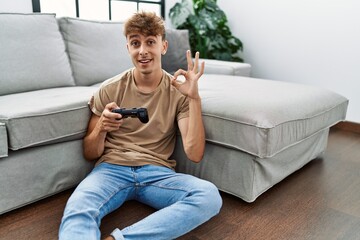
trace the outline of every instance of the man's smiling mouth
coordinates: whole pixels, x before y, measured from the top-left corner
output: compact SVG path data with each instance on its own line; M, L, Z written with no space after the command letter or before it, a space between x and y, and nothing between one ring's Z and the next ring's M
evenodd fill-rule
M139 62L143 64L148 63L152 60L150 59L146 59L144 60L139 60Z

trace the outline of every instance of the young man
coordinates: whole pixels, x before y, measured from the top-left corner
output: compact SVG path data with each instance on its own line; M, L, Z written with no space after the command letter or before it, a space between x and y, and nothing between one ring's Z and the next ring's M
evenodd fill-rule
M222 202L219 192L213 184L189 175L174 172L175 161L169 159L174 149L177 128L179 128L185 152L188 158L195 162L201 161L204 152L205 138L201 112L201 101L198 90L198 81L204 70L204 63L199 64L199 54L196 53L194 64L189 50L187 54L188 70L180 69L172 76L161 68L161 55L165 54L168 46L165 37L164 21L153 13L142 12L133 15L124 25L124 33L127 39L127 48L135 67L105 82L90 100L90 107L93 113L89 122L87 134L84 139L84 156L90 160L97 160L95 168L78 186L67 203L59 232L59 239L100 239L100 223L102 218L122 205L125 201L133 199L159 210L142 220L121 230L115 229L107 239L174 239L188 232L208 220L219 212ZM112 109L125 108L146 107L149 115L149 122L144 124L137 119L122 118L121 114L113 113ZM183 75L186 80L181 83L176 80L179 75Z

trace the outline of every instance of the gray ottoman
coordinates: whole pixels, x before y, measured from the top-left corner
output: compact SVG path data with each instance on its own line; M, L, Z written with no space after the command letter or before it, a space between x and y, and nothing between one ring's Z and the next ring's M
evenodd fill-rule
M181 146L181 138L178 139L173 158L178 161L177 171L194 175L212 182L221 190L239 197L245 201L252 202L266 190L323 153L326 148L329 128L336 123L345 119L348 104L348 100L342 96L328 90L316 87L291 83L236 76L205 74L199 83L199 87L202 100L203 116L206 133L206 149L203 161L198 164L193 163L187 159Z

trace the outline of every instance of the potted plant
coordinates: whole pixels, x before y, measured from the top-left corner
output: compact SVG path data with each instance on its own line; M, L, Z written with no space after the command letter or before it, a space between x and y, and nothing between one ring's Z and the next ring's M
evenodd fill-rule
M243 51L243 44L237 37L233 36L227 24L227 19L225 14L218 6L215 0L193 0L192 3L188 0L183 0L177 3L170 9L169 16L174 27L178 29L188 29L189 33L189 40L192 52L199 51L202 58L242 62L244 61L239 55L239 51Z

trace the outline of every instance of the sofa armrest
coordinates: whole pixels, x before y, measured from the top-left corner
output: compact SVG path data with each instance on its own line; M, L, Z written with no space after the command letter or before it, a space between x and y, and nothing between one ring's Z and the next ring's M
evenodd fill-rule
M8 148L7 137L7 133L5 123L0 122L0 158L9 156L8 155Z
M200 61L204 61L205 63L205 69L204 73L207 74L219 74L230 75L243 76L250 77L251 65L247 63L233 62L219 60L209 59L200 59Z

